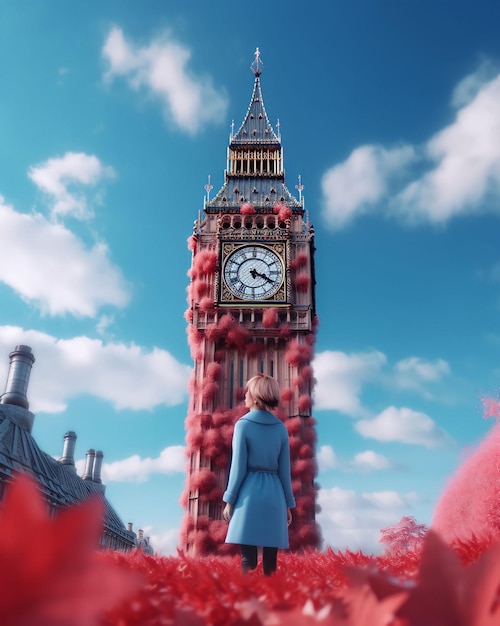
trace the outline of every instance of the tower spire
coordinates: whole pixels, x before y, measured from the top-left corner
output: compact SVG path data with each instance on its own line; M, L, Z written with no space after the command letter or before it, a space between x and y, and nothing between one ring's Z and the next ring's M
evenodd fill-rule
M257 47L255 53L255 58L250 67L255 76L258 77L261 75L264 67L264 65L260 57L260 52L259 47Z

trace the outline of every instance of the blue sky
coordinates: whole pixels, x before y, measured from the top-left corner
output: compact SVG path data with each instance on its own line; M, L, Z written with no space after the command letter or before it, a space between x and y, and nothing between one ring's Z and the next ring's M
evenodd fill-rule
M77 431L76 456L81 467L87 448L103 449L107 496L123 519L145 529L162 553L174 552L182 513L178 500L184 484L184 422L191 361L185 331L186 288L190 257L186 242L203 201L208 175L216 192L222 185L231 120L240 125L249 104L254 78L249 68L258 45L265 66L261 81L266 109L274 128L279 118L288 187L293 192L301 175L306 206L316 230L317 303L320 322L314 366L317 380L314 414L318 422L319 496L324 543L340 548L376 550L380 530L407 515L429 524L437 498L464 455L493 425L482 418L480 397L498 394L500 374L500 43L497 30L500 8L496 1L359 0L355 2L317 0L301 10L279 0L262 7L241 2L169 2L109 0L103 3L24 0L0 3L0 357L0 383L6 380L9 353L18 342L31 345L36 357L28 394L36 416L33 433L43 450L60 457L65 431Z

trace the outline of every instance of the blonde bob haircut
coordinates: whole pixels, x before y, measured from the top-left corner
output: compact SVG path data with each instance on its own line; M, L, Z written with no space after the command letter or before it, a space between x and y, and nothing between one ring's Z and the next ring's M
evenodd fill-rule
M278 406L280 399L280 390L279 385L273 377L265 374L259 374L251 378L247 383L247 389L254 401L257 408L261 410L275 408Z

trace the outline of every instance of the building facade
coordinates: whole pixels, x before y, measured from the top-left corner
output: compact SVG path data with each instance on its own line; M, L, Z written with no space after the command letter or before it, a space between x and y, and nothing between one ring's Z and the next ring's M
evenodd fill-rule
M26 473L36 480L45 498L51 515L56 515L59 510L67 506L78 504L92 497L99 497L104 502L104 521L100 544L100 548L128 551L135 547L134 534L126 529L122 521L105 496L105 487L102 483L101 476L103 452L91 449L87 452L85 470L82 477L78 476L75 465L74 454L77 436L75 432L70 431L65 434L62 455L58 461L40 449L31 433L35 415L30 411L27 395L31 369L35 359L30 346L19 345L9 354L10 362L5 391L0 397L0 500L2 499L6 488L17 473Z
M231 552L233 547L224 544L227 525L222 519L222 495L226 486L230 462L232 433L235 421L246 412L243 402L246 381L261 371L278 379L283 394L277 415L285 422L290 438L293 489L297 504L290 532L290 549L318 548L321 535L315 520L317 490L315 448L316 441L315 422L311 414L313 379L311 363L317 326L315 299L314 230L305 211L300 178L297 185L298 199L286 187L281 135L271 127L263 102L260 79L263 66L258 48L251 68L255 77L251 102L238 132L231 131L223 186L211 200L209 178L203 212L195 223L189 243L192 254L187 313L189 343L194 363L186 425L189 468L182 502L186 510L181 531L181 544L186 553L194 555Z

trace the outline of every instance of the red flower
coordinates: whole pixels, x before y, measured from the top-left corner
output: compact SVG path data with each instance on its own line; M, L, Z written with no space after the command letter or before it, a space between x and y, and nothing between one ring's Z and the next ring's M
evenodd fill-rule
M0 539L0 623L4 626L77 626L95 624L104 612L112 608L138 587L138 577L104 561L96 550L101 532L103 507L102 502L96 499L63 510L52 519L35 482L26 475L19 475L9 487L0 511L0 526L2 531Z

